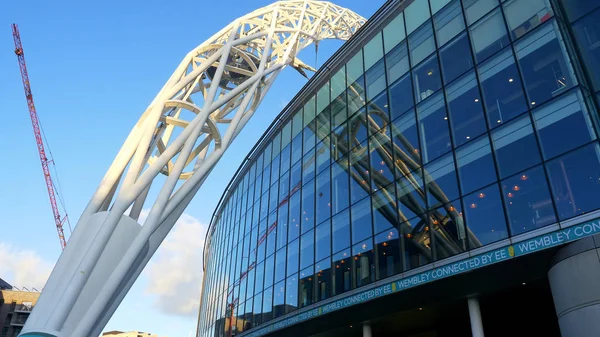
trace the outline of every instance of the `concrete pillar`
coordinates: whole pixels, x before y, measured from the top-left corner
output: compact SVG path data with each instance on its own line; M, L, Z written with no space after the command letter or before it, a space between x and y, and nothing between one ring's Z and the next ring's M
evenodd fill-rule
M600 329L600 235L585 238L570 244L560 249L554 257L548 275L554 302L562 337L597 336Z
M480 308L478 299L474 297L470 297L468 300L468 305L470 321L472 334L473 337L484 337L484 334L482 321Z
M362 325L363 329L363 337L372 337L371 325L369 323L365 323Z

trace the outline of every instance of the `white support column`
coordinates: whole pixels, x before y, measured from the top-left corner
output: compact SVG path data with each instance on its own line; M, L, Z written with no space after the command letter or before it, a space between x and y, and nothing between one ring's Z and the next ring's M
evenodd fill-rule
M363 337L372 337L372 332L370 323L365 323L362 325L363 329Z
M484 333L481 315L481 312L478 299L474 297L470 297L468 300L468 304L470 320L472 335L474 337L484 337Z

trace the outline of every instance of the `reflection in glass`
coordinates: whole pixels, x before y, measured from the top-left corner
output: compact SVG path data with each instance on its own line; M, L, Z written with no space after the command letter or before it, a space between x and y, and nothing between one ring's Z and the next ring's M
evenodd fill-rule
M349 116L355 113L359 109L363 107L366 101L365 99L365 95L364 76L361 76L357 81L350 85L350 86L347 90L348 103L347 104L348 114Z
M509 224L513 236L545 226L556 222L552 201L543 168L539 165L538 167L525 171L505 180L501 182Z
M333 257L332 265L333 277L333 295L338 295L350 290L352 286L352 272L351 274L352 261L349 249L337 253Z
M497 129L492 133L492 137L500 174L501 177L506 177L532 166L538 164L541 160L536 140L534 135L529 116L527 115Z
M280 176L279 192L279 196L278 200L279 202L279 206L281 206L281 203L288 199L289 195L289 193L290 175L288 171Z
M366 107L369 120L368 124L371 131L370 134L372 134L377 131L385 127L389 122L389 111L388 98L387 91L383 91L381 94L374 98Z
M415 98L417 102L421 102L441 88L441 80L437 56L434 55L413 70Z
M354 263L354 278L356 281L356 287L360 287L375 281L375 262L372 238L370 238L357 244L352 247L352 251Z
M427 201L430 209L439 207L439 205L444 204L459 197L458 184L455 168L453 155L451 153L429 164L425 168L425 182L427 186Z
M254 297L254 302L253 313L254 311L253 320L253 327L260 325L262 322L262 292Z
M430 13L428 3L427 1L415 1L407 7L404 11L406 22L407 34L409 34L419 27L423 23L430 17Z
M373 190L376 190L383 186L387 186L394 181L394 172L392 168L394 165L394 161L393 152L389 151L391 150L390 138L388 135L377 133L369 139L370 162L372 173L372 186Z
M470 231L474 234L475 238L471 243L473 249L507 238L508 234L506 227L506 223L503 210L498 206L502 204L497 184L494 184L464 197L463 201L465 206L467 225Z
M391 106L390 111L390 118L393 120L400 116L410 108L414 106L414 101L412 93L413 92L412 83L412 77L408 74L389 87L390 95L390 102Z
M354 203L366 197L370 192L370 171L368 155L368 147L365 140L365 142L354 149L350 154L349 161L350 167L350 193L351 203Z
M331 120L331 129L334 130L345 122L347 118L347 110L346 95L345 91L336 97L332 102L330 106Z
M574 76L563 46L559 40L555 28L556 23L554 21L546 24L522 39L515 44L516 55L520 65L526 90L529 98L529 104L532 108L546 101L551 99L574 85Z
M413 174L402 177L397 180L396 187L398 202L398 210L400 221L405 221L412 218L417 215L425 214L425 208L423 182L421 176L421 172L418 171Z
M547 164L548 171L552 192L557 210L560 220L564 220L574 216L592 211L600 207L600 199L596 196L600 195L600 149L596 143L593 143L575 151L566 154L554 160Z
M371 100L378 95L381 91L385 90L386 84L385 70L384 59L382 58L366 72L365 76L366 80L367 101Z
M282 149L281 154L281 159L280 172L286 172L288 171L290 167L291 153L291 145L288 145Z
M352 242L355 243L364 239L368 237L372 236L372 228L371 205L371 198L366 198L361 201L355 204L351 207L352 237Z
M386 59L387 77L387 82L392 83L409 71L410 64L409 66L408 51L406 41L403 41L387 54L385 58Z
M274 275L274 271L275 255L272 255L265 260L264 282L264 287L265 289L272 286L273 284Z
M283 281L278 283L274 286L273 318L276 318L285 314L285 308L284 304L285 300L285 282Z
M315 269L317 282L317 291L316 293L317 297L317 301L323 300L331 296L332 290L332 276L331 267L332 265L330 256L315 265Z
M288 222L288 209L287 203L279 208L277 226L277 249L284 247L287 242L287 236L288 230L287 226Z
M367 121L366 108L363 107L357 112L349 118L348 125L350 129L350 149L351 149L366 141L368 137Z
M457 147L486 132L486 128L481 101L481 97L474 72L471 72L455 81L446 88L446 92L452 127L452 131L454 138L454 146Z
M349 135L347 125L347 123L345 123L333 131L331 135L331 140L332 144L331 148L332 154L332 160L337 160L347 154L350 145L349 140Z
M511 35L512 39L517 39L552 17L553 14L549 3L545 0L513 0L504 3L504 12Z
M411 63L414 65L418 64L424 59L428 56L435 51L435 43L433 35L433 28L430 20L427 23L423 25L413 33L409 37L408 41L411 55Z
M350 246L350 219L349 210L345 210L332 218L332 251L337 252L341 250Z
M473 67L473 61L470 50L468 38L466 32L459 37L451 42L440 50L440 55L443 77L446 84L452 81Z
M506 31L506 27L500 9L498 9L472 26L470 29L472 43L475 56L478 63L486 59L509 44L509 39Z
M391 126L391 130L393 142L396 165L396 176L401 176L406 174L419 168L421 164L421 160L418 134L414 111L410 111L394 121Z
M498 5L498 0L463 0L464 5L466 13L465 14L468 24L470 25L482 17L491 10Z
M299 288L299 293L300 307L304 307L309 305L313 303L313 294L314 282L313 277L314 271L314 267L310 266L300 272Z
M389 51L402 41L406 36L404 24L404 18L403 13L400 13L383 28L383 37L385 50L386 54Z
M285 305L285 313L289 313L295 311L298 307L298 286L299 282L298 278L298 274L295 274L287 278L286 287L285 292L286 290Z
M599 9L574 24L573 28L576 40L583 60L588 71L593 86L596 91L600 91L600 47L600 25L597 23L600 22L600 9Z
M595 138L593 128L588 114L582 101L580 91L575 91L534 111L534 117L536 128L538 131L544 157L548 159L572 149L589 141Z
M299 268L299 240L296 240L288 244L287 263L287 271L286 275L289 276L294 273L298 272Z
M345 157L332 164L332 214L336 214L341 211L345 209L349 206L349 198L350 192L349 179L347 171L348 167L348 159L349 158Z
M316 130L316 123L317 122L313 121L308 124L308 125L303 131L303 155L306 156L308 152L314 148L316 140L316 136L315 135L314 130Z
M272 311L273 295L273 287L269 287L271 288L266 289L263 294L263 311L262 318L263 322L265 322L272 319L273 315Z
M459 149L456 153L459 173L459 177L463 194L469 193L496 180L496 176L494 164L489 144L489 140L487 136L483 136Z
M300 269L306 268L308 266L314 264L314 249L315 251L314 242L314 237L315 233L312 230L302 235L300 245Z
M331 158L332 158L330 150L330 141L329 137L325 137L322 142L317 145L316 150L316 163L317 167L316 169L316 173L320 173L324 170L329 168Z
M292 141L291 146L291 159L294 164L300 160L302 156L302 133L301 133L295 137Z
M431 242L428 229L425 221L419 217L400 224L401 247L403 247L404 269L406 271L425 265L432 262Z
M288 242L292 241L299 236L300 228L300 218L301 214L300 203L300 192L298 191L293 194L290 198L290 202L288 228Z
M438 46L442 46L465 29L460 0L454 0L451 4L447 6L434 16L434 22L436 29L436 33Z
M375 236L375 242L378 259L378 279L383 279L397 274L402 271L402 258L400 254L400 242L397 230L394 228L390 228L390 229Z
M260 293L264 288L263 284L264 280L264 263L259 263L256 268L256 272L255 289L255 294Z
M286 253L286 249L284 248L280 250L275 254L275 282L278 282L284 279L285 279L286 274L285 269L286 271L286 260L287 258Z
M433 242L436 247L436 259L439 260L459 254L467 250L467 235L462 211L460 205L460 200L452 202L429 212L429 219L432 230Z
M395 207L396 200L395 195L395 184L390 184L390 185L377 191L373 196L373 219L375 232L381 232L389 229L397 225L398 222Z
M313 179L305 185L302 189L302 197L301 232L304 233L310 229L314 228L315 222L315 195L314 191L315 187L315 180Z
M291 194L301 186L302 176L302 163L303 162L299 161L297 163L292 166L290 176L290 194Z
M318 226L317 225L316 232L316 260L319 260L331 255L331 228L330 221L326 221Z
M431 161L437 158L451 150L451 143L448 125L448 120L443 95L439 93L417 107L417 114L419 122L419 127L422 150L422 158L424 163Z
M327 219L331 216L331 204L330 181L330 176L329 171L325 171L317 176L316 181L316 223L320 223Z
M511 49L507 48L489 60L479 66L479 78L481 83L488 120L490 127L495 127L517 116L526 111L527 107L520 78Z

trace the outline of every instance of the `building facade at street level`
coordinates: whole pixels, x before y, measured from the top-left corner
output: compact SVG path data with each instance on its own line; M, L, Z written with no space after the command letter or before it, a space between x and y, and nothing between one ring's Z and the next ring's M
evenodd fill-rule
M103 337L107 336L116 337L159 337L158 335L140 331L131 331L127 332L117 331L107 331L109 332L105 332L100 336Z
M600 197L599 91L600 87L600 2L583 0L390 0L316 73L267 130L230 182L212 218L204 250L204 278L197 336L549 336L600 336Z
M19 290L11 286L7 283L0 279L0 309L0 337L14 337L18 336L37 301L40 294L38 291Z

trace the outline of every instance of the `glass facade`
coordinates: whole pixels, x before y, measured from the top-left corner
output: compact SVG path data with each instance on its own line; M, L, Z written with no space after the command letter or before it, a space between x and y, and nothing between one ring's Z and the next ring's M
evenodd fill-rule
M600 146L597 134L597 100L600 83L600 29L600 5L595 1L505 0L415 0L395 17L388 20L343 64L336 65L329 78L316 89L309 89L308 98L273 131L242 169L215 214L210 230L199 330L199 336L226 336L247 331L278 317L363 286L471 250L600 209Z

